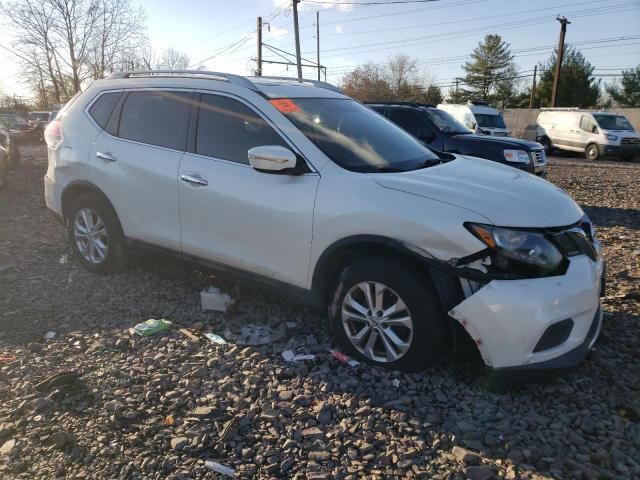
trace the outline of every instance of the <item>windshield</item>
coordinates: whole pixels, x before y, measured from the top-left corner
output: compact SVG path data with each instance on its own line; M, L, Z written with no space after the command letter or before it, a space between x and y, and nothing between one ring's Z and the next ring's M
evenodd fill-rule
M440 163L439 157L413 137L374 111L350 99L326 99L309 98L291 100L281 99L271 101L290 120L324 153L337 164L348 170L362 172L381 172L406 171L424 167L431 162Z
M608 130L629 130L633 131L634 127L630 123L626 117L622 115L602 115L594 114L593 116L601 129Z
M495 128L506 128L503 118L497 114L479 114L474 112L474 115L478 124L478 126L482 127Z
M424 108L423 111L441 132L459 134L470 134L471 132L461 123L454 119L451 115L444 111L431 108Z

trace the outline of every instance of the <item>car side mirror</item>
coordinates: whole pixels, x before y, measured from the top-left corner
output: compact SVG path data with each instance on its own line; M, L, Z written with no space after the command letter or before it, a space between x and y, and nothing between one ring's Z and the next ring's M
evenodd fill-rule
M596 134L598 133L598 129L596 125L592 125L591 132L592 133Z
M477 124L474 122L468 122L464 125L471 130L475 131Z
M275 145L265 145L252 148L248 151L248 157L251 167L256 170L265 173L275 172L275 173L290 169L295 169L297 162L297 157L292 151L284 147Z

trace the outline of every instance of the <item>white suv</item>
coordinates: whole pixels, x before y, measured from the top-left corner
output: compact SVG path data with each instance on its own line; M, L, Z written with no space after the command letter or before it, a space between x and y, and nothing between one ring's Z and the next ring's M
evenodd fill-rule
M210 72L134 72L117 74L96 82L66 106L45 131L50 165L44 180L47 206L63 221L78 262L95 273L116 270L131 245L154 246L200 264L279 286L329 310L334 336L350 354L376 364L412 371L441 360L460 338L475 343L486 365L496 369L565 366L579 363L598 337L602 318L599 303L604 266L592 225L578 205L564 191L533 175L480 159L434 152L377 113L325 83L272 78L250 78Z

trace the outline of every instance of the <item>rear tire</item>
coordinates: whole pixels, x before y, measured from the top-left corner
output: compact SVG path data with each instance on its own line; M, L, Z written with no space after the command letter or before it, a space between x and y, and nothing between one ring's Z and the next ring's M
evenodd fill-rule
M541 142L545 152L545 156L549 156L552 153L553 149L551 142L548 137L544 137Z
M334 289L329 311L334 338L348 354L360 360L387 368L408 371L417 371L442 361L446 353L448 341L443 309L427 273L419 270L407 262L395 258L380 257L359 259L342 271Z
M586 147L585 152L585 158L588 160L595 161L599 159L600 159L600 152L599 148L597 144L590 144Z
M74 254L82 266L89 271L102 274L114 272L122 268L125 258L125 251L124 236L117 215L107 203L95 194L87 193L79 196L73 200L68 210L67 221L67 234Z

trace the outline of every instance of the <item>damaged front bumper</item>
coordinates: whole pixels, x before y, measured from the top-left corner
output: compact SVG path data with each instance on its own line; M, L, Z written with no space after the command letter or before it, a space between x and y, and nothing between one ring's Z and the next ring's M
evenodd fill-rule
M448 314L461 324L475 342L486 365L495 369L518 368L561 368L573 366L580 363L597 338L600 331L602 318L599 301L605 264L600 257L595 262L585 255L573 257L565 274L561 276L513 280L492 280L452 309Z

